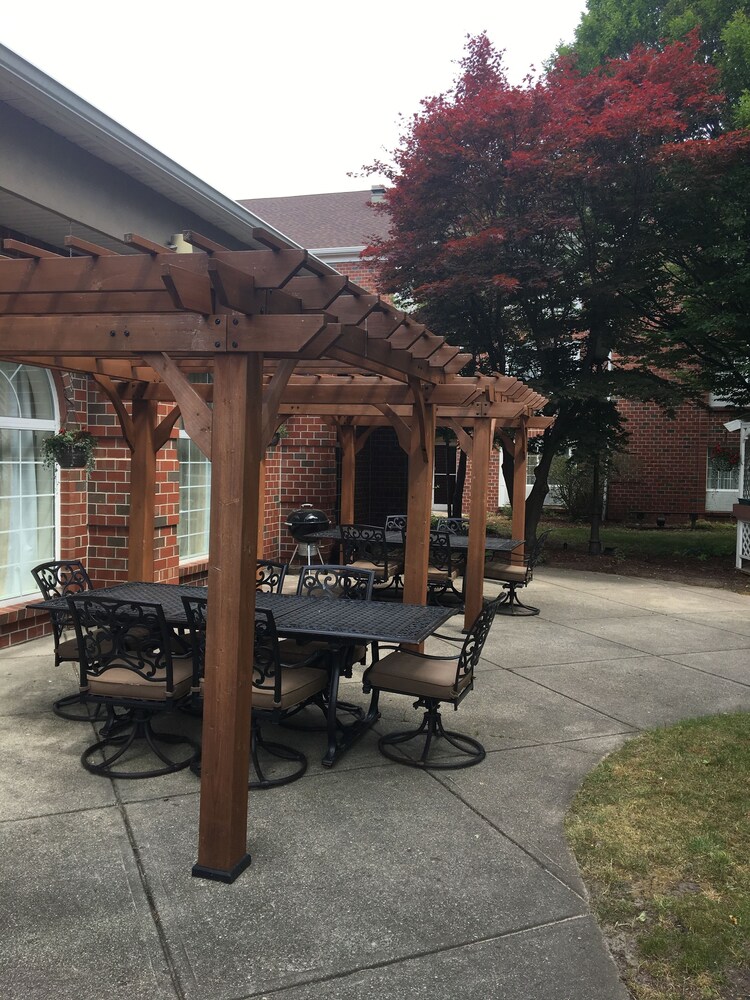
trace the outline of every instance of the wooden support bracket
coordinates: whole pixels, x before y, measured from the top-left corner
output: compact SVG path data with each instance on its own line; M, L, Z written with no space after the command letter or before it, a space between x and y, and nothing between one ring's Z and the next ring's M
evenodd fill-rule
M130 415L125 408L123 401L113 380L107 376L99 374L93 374L93 379L111 402L118 418L123 436L131 452L135 452L135 431L133 422Z
M402 450L409 454L411 434L409 426L393 409L389 404L376 404L376 408L386 417L393 428L397 436L399 444Z
M455 434L460 448L470 459L472 457L473 445L473 438L463 427L457 419L451 417L444 421L445 425L451 428Z
M296 360L280 360L269 384L263 390L262 415L262 427L261 444L263 451L267 448L278 426L278 411L282 395L296 366Z
M157 452L163 447L170 438L173 427L181 415L181 411L179 406L174 406L166 417L161 420L154 430L154 445Z
M171 390L180 409L188 435L204 455L210 460L211 456L212 413L207 404L195 390L173 359L164 353L144 353L143 358L161 377Z

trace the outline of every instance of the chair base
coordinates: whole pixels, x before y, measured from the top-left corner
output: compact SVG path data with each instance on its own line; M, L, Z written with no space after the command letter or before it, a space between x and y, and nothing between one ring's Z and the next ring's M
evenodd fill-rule
M68 721L87 722L95 722L100 716L102 705L98 703L94 704L89 701L86 694L82 692L78 692L59 699L52 703L52 710L55 715ZM78 706L79 711L75 711L74 706Z
M168 733L154 733L149 714L142 710L136 709L129 723L131 727L129 732L123 732L123 725L118 725L117 720L110 720L102 731L107 733L104 738L87 748L81 756L81 763L86 770L97 775L128 780L155 777L176 772L193 764L200 757L200 745L186 737ZM163 763L162 767L134 771L116 770L113 766L138 740L144 740L153 754ZM175 761L164 753L160 745L172 746L182 744L187 745L192 751L190 755L182 760ZM91 759L99 752L105 753L105 759L98 764ZM106 756L106 749L113 749L111 756Z
M484 747L476 740L463 734L445 729L437 705L428 703L421 725L415 729L394 732L381 737L378 743L379 751L387 758L402 765L424 769L439 770L461 769L479 764L487 756ZM433 743L442 739L451 744L463 756L443 761L430 760L429 756ZM416 759L405 757L389 748L406 743L424 737L424 746L420 757Z
M320 732L327 731L328 725L329 704L326 697L316 696L313 700L297 706L289 711L278 723L280 727L302 732ZM338 720L338 714L342 713L351 716L354 722L361 722L365 716L365 712L362 707L353 703L336 700L336 724L339 729L343 729L345 724ZM292 721L299 712L314 705L323 712L324 721L318 724L303 724Z
M523 603L519 600L515 586L508 589L507 594L498 601L497 608L497 614L501 614L521 617L524 616L534 616L540 614L540 609Z
M248 790L262 790L277 787L288 784L300 779L306 772L308 764L306 755L300 751L287 745L272 741L266 741L263 737L257 722L253 726L251 744L251 763L257 779L248 781ZM267 777L259 758L259 750L276 759L292 762L297 765L293 770L279 777L271 778ZM191 771L199 777L201 776L201 762L198 760L190 764Z
M257 780L251 780L248 784L249 790L273 788L288 784L300 779L307 770L308 762L305 754L285 744L264 740L256 722L255 731L255 737L252 742L251 757ZM259 760L259 749L270 756L282 760L289 761L298 765L290 772L280 777L272 778L267 777Z

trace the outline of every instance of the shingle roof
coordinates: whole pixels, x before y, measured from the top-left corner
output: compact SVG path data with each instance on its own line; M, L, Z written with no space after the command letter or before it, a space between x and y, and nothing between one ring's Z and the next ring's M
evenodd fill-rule
M369 189L364 191L345 192L240 200L240 204L302 246L312 250L323 248L348 247L358 247L368 245L374 236L388 236L388 215L375 211L371 204L373 192Z

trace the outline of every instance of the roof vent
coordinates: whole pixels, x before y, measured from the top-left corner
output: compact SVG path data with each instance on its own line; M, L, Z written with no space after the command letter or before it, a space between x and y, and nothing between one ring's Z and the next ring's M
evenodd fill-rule
M371 196L370 200L373 202L380 202L385 200L385 190L386 190L384 185L372 185L371 188Z

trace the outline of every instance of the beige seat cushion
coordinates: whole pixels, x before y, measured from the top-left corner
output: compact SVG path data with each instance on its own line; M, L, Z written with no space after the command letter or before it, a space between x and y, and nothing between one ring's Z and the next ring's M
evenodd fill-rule
M347 565L348 567L358 569L369 570L374 571L376 576L382 576L384 572L385 567L374 562L366 560L357 560ZM397 571L393 569L389 562L389 572L394 572Z
M279 703L274 702L274 692L272 684L269 680L269 686L252 686L252 699L253 707L260 709L284 709L293 707L307 700L327 688L328 682L328 672L312 667L299 667L301 668L282 669L281 680L281 699Z
M146 700L153 701L166 700L165 671L156 671L154 680L147 680L125 666L120 667L113 665L97 677L89 676L88 689L91 694L108 697ZM174 692L173 697L178 698L190 692L192 680L192 657L173 658L173 674Z
M522 583L526 582L527 576L527 568L523 566L515 566L509 564L500 568L493 569L492 578L497 580L518 583Z
M365 678L372 686L396 692L448 701L456 697L470 682L471 674L465 675L459 682L458 690L454 689L457 667L457 659L426 659L414 656L407 652L395 651L372 665L365 674Z
M440 583L449 579L454 581L459 575L458 571L452 567L450 574L447 570L437 568L433 566L428 566L428 582Z
M328 675L327 671L311 667L300 667L282 671L281 700L278 704L273 701L274 693L273 682L269 679L266 686L252 685L252 703L254 708L269 710L291 708L305 701L319 692L325 690L328 684ZM200 683L201 698L203 696L204 680L202 677Z

